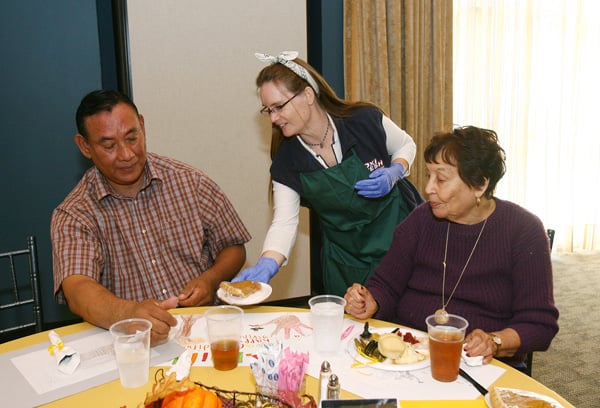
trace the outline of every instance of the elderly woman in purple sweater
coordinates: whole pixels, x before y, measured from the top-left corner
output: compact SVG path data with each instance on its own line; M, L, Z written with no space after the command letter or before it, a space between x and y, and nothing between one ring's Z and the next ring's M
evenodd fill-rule
M539 218L516 204L496 198L493 194L497 183L505 171L505 156L494 131L472 127L464 127L433 137L424 154L429 176L426 191L429 201L420 205L397 227L389 250L374 274L364 285L355 284L346 291L347 312L360 320L373 317L426 331L425 319L428 315L446 312L461 315L469 321L469 332L465 340L465 350L469 356L483 356L484 364L496 357L516 367L522 366L528 352L547 349L558 330L558 312L553 299L553 285L549 243L545 229Z

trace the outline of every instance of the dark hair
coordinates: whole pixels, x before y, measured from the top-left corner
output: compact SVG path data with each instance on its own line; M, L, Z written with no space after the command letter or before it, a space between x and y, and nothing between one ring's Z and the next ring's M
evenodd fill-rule
M424 151L424 158L427 163L437 163L437 156L441 155L442 160L457 167L460 178L470 187L480 187L485 184L486 179L490 181L484 195L488 198L492 198L497 183L505 173L505 152L498 142L497 134L492 130L483 129L472 126L455 128L451 133L439 133L433 136L429 144Z
M295 58L293 61L307 70L313 78L319 88L318 94L314 89L318 104L331 115L335 117L347 117L351 115L353 110L360 107L374 107L380 109L372 103L358 101L354 102L347 101L338 97L335 92L322 76L311 66L300 58ZM299 76L286 66L279 63L275 63L267 66L260 71L256 79L256 86L260 88L265 82L273 82L281 84L287 88L291 93L295 94L300 92L308 86L313 88L307 81ZM277 126L272 126L271 157L272 159L284 138L282 132Z
M138 109L131 99L126 95L114 90L96 90L87 94L81 101L76 113L76 123L78 132L86 138L88 138L87 129L85 123L85 119L101 111L111 112L114 107L119 103L123 103L133 108L137 115L139 115Z

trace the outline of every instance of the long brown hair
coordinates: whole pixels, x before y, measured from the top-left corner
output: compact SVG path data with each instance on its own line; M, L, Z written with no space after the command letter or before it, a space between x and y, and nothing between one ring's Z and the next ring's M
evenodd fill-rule
M346 117L351 116L353 110L360 107L374 107L380 109L372 103L359 101L353 102L347 101L339 98L331 87L319 73L311 66L300 58L293 59L293 61L307 70L315 81L319 88L319 92L313 89L315 92L319 106L329 114L334 117ZM287 90L294 94L298 93L310 85L309 83L284 65L278 63L274 63L267 66L260 71L256 79L256 85L259 89L265 82L272 82L281 84L287 88ZM272 160L281 144L284 139L281 129L273 124L272 128L271 151L271 158Z

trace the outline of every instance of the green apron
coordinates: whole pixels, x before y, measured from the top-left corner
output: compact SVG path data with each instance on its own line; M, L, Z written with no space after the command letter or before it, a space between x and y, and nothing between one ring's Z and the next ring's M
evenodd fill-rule
M357 181L367 178L370 173L354 151L351 156L334 167L312 172L299 174L303 189L303 198L319 217L323 237L322 258L323 287L326 293L343 296L347 288L354 283L364 283L378 265L390 246L394 229L408 214L409 210L398 188L394 187L390 193L384 197L373 199L364 198L357 194L354 186Z

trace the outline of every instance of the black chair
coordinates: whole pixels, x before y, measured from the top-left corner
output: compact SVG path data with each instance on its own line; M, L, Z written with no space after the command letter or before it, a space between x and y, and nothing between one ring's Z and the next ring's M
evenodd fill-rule
M529 352L527 355L526 364L526 366L524 370L523 370L528 376L532 376L533 353L534 352ZM550 250L552 250L554 237L555 233L555 230L551 229L547 229L547 233L549 241Z
M552 250L554 238L555 232L555 230L551 229L547 229L547 233L549 240L550 249Z
M0 310L2 314L2 326L0 326L0 334L3 340L7 337L13 337L20 334L29 334L33 332L39 332L43 330L43 323L41 306L40 281L36 241L34 235L27 238L27 248L0 253L0 281L5 282L0 285Z

